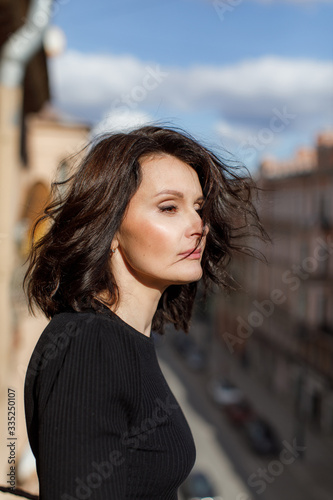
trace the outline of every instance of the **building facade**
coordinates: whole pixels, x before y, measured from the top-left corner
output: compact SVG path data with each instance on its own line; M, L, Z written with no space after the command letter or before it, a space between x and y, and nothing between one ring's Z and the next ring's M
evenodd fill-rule
M18 179L17 190L18 205L17 210L18 215L14 229L15 239L15 266L11 281L10 299L13 330L10 341L9 350L5 355L10 358L9 368L3 381L5 386L14 388L16 396L16 429L17 437L15 469L16 485L23 487L32 492L38 493L38 484L35 472L35 464L27 439L23 400L24 380L27 367L32 351L40 335L47 323L46 318L40 314L35 317L29 314L22 286L23 279L26 268L25 262L31 241L31 232L35 219L42 211L49 197L51 183L66 177L68 173L66 159L79 151L88 142L90 134L90 128L84 124L64 122L52 111L47 107L38 114L31 114L27 116L25 137L26 143L27 165L21 169ZM8 468L8 456L6 446L0 446L0 484L5 485Z
M320 134L314 150L302 150L290 161L265 160L261 165L257 181L259 192L258 211L263 224L272 239L271 244L256 243L257 248L266 256L267 262L246 258L238 259L231 271L241 285L242 290L222 300L217 308L217 322L218 338L222 348L228 352L231 360L240 360L247 369L253 372L273 391L283 397L290 408L291 416L323 432L333 433L333 132Z

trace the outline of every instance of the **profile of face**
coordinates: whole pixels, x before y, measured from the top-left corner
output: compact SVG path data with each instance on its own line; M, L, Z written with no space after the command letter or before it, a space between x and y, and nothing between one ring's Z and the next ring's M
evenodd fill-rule
M142 181L138 189L130 201L122 223L112 243L112 248L116 250L111 259L111 267L117 283L132 278L149 287L158 289L162 292L169 286L173 284L184 284L199 280L202 275L201 261L206 241L207 230L202 238L203 224L200 213L204 200L202 189L196 171L188 165L175 157L164 154L147 157L141 161L142 175Z

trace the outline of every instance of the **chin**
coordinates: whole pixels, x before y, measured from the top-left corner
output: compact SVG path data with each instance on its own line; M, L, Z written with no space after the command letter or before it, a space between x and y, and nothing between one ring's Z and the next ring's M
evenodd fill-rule
M181 274L179 275L178 276L177 282L174 284L187 284L195 282L200 280L202 276L203 272L201 268L200 270L195 273L194 272L190 273L187 273L182 276Z

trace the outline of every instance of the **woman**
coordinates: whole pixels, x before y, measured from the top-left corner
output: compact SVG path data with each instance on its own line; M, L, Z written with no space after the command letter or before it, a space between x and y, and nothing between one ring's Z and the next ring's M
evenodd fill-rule
M48 233L33 246L26 282L30 307L37 305L51 321L39 339L27 371L25 391L26 419L30 443L36 458L41 500L97 499L106 500L131 499L172 500L177 498L177 489L189 473L195 461L195 449L191 433L183 414L160 371L150 330L162 333L167 322L187 332L198 281L201 277L206 290L212 283L227 286L226 265L234 250L248 251L238 239L252 223L262 232L255 209L249 199L251 183L229 171L217 157L184 133L166 128L147 126L130 132L106 135L92 145L76 171L67 182L55 185L59 192L36 226L46 219L50 222Z

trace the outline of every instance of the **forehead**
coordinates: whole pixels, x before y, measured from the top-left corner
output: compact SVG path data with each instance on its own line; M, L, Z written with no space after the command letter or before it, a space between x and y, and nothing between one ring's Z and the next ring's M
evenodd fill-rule
M142 182L139 189L157 194L160 191L168 189L173 190L183 191L184 194L189 193L196 195L202 195L202 191L198 176L194 169L179 159L170 155L162 154L160 155L155 155L144 158L140 163L142 171Z

